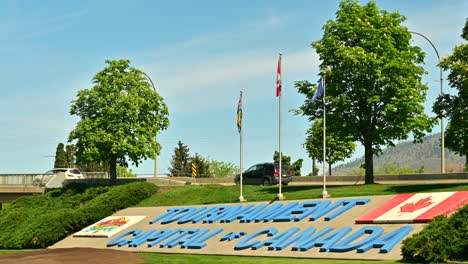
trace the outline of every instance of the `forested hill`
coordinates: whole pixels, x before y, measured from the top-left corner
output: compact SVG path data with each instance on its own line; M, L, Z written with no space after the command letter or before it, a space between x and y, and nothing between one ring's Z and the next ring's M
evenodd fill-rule
M412 171L428 173L433 172L440 172L441 155L440 134L435 134L426 137L421 144L415 144L411 141L406 141L395 145L395 147L389 147L384 150L382 154L377 157L374 156L374 172L383 171L389 168L405 170L408 172ZM457 155L445 148L445 172L459 172L463 171L465 158ZM355 174L359 171L359 167L364 163L364 157L362 157L353 161L333 167L332 174L335 175L346 175Z

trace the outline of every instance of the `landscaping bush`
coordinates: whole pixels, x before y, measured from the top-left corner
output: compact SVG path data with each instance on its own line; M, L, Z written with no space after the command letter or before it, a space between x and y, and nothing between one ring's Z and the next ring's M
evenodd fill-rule
M402 247L403 261L419 263L439 263L456 260L463 261L468 260L468 203L449 217L439 216L432 221L420 232L402 241Z
M85 189L81 186L72 186L59 190L55 190L43 195L39 195L19 198L7 209L0 211L0 248L16 249L31 248L43 248L49 246L71 234L108 216L117 211L134 205L158 191L155 185L144 182L138 182L114 187L97 187Z

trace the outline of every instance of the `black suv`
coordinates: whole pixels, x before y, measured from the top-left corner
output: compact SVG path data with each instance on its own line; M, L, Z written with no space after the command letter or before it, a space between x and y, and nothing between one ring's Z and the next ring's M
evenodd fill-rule
M243 172L242 177L243 175L243 184L260 185L270 185L275 184L275 185L279 183L279 164L271 163L261 163L251 166L250 168ZM288 185L288 183L292 181L291 172L286 166L282 165L282 169L281 180L283 185ZM236 175L235 180L235 184L240 184L240 175Z

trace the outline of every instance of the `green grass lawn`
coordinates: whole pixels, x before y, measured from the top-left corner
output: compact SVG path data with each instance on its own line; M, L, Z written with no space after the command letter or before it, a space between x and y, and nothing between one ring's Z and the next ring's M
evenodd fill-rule
M193 205L221 203L231 203L238 202L239 192L239 186L205 185L189 185L181 187L161 187L158 193L140 202L136 207L166 206ZM373 196L374 195L387 195L403 193L432 192L468 190L468 184L460 183L456 184L431 184L409 185L386 185L380 184L364 185L328 186L327 191L333 197ZM282 192L287 200L316 199L321 197L322 190L322 186L282 186ZM248 185L243 187L243 195L249 202L262 201L270 201L274 199L278 193L278 186L252 186Z
M248 257L226 256L198 255L167 254L148 253L139 253L139 255L145 259L145 264L159 264L170 263L211 264L253 264L251 263L260 264L281 264L285 263L304 264L377 264L390 264L403 263L396 261L377 261L355 260L346 260L324 259L317 259L285 258L277 257L273 258L265 257Z

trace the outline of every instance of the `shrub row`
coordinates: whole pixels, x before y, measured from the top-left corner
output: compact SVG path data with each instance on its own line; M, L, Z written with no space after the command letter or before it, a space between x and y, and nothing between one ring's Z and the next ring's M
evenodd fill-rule
M441 263L449 261L468 261L468 204L467 204L449 217L439 216L432 221L420 232L406 239L402 243L402 247L403 261L417 263Z
M82 186L74 185L61 190L55 190L44 195L33 196L20 198L7 209L0 211L0 248L13 248L17 249L32 248L43 248L51 245L71 234L108 216L117 211L134 205L157 192L157 186L144 182L140 182L113 187L96 187L86 189Z

